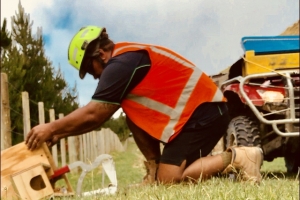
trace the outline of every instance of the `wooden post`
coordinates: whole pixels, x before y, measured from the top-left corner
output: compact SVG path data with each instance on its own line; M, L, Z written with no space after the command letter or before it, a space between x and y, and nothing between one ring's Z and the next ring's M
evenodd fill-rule
M110 130L108 127L106 130L106 138L105 142L107 143L108 149L107 153L110 153L112 148L111 141L111 135Z
M22 99L23 115L23 125L24 141L26 138L27 133L31 130L30 117L29 100L28 92L24 91L26 92L22 92Z
M65 140L64 138L60 140L60 146L61 158L61 162L62 166L65 166L66 164L66 145ZM63 118L64 116L64 114L60 113L59 115L59 119Z
M7 74L3 73L1 73L1 151L10 147L11 147L12 143L11 138L11 128L10 113L9 96L8 83L7 78Z
M104 152L102 153L108 153L107 150L108 149L107 146L108 148L107 141L107 137L105 136L107 136L106 132L106 128L102 128L101 130L103 142L102 141L104 148Z
M86 155L87 157L86 152L86 148L85 150L86 146L86 134L83 134L82 137L82 150L81 148L82 152L83 158L82 156L83 160L81 161L86 162Z
M91 161L92 163L92 145L93 147L91 136L92 136L91 133L93 132L89 132L87 135L87 145L86 143L87 147L86 145L88 152L88 157L87 157L90 163Z
M95 131L92 132L93 140L93 161L98 155L97 150L98 146L97 139L97 132Z
M111 136L110 137L110 143L111 145L110 152L115 150L116 148L115 143L115 139L114 135L115 133L110 129L108 130L111 132L109 132Z
M87 132L89 133L85 134L86 136L86 145L85 149L87 150L87 158L88 162L89 162L93 161L91 159L91 150L92 146L91 141L91 132Z
M68 147L69 159L69 163L74 163L72 162L78 161L78 152L77 148L79 148L78 142L79 144L79 138L75 136L71 136L67 138L68 140ZM78 173L79 172L78 168L73 169L75 170L71 170Z
M68 145L69 159L69 163L71 163L77 161L76 155L75 142L75 137L73 136L69 137L68 138Z
M96 135L97 147L97 156L101 154L102 154L102 150L103 146L101 144L101 131L96 131Z
M105 150L105 139L104 134L105 134L103 130L105 130L103 128L98 132L99 136L99 142L100 140L99 144L100 146L100 150L99 154L103 154L106 153Z
M110 153L112 149L112 145L111 140L112 139L111 130L108 128L107 127L106 134L107 138L106 142L107 142L109 146L108 151L108 153Z
M117 134L112 131L113 137L113 142L114 146L113 144L114 148L114 152L115 151L119 149L119 140Z
M44 103L42 102L38 102L38 110L39 120L39 124L44 124L45 122L45 116L44 107Z
M110 143L110 139L109 130L110 129L106 128L104 130L104 135L105 141L104 139L106 150L105 154L106 153L109 153L111 148Z
M90 147L91 149L90 145L91 147L90 140L90 132L89 132L85 134L84 134L86 138L85 142L85 146L84 150L86 151L86 158L85 156L86 162L87 162L91 161L90 152Z
M57 149L57 144L56 144L52 146L52 156L56 166L58 166L58 162ZM55 113L54 109L49 109L50 122L56 121L55 120Z
M83 144L83 135L80 135L78 136L79 140L79 160L82 161L83 161L83 147L84 149Z
M95 153L94 155L95 142L93 138L95 138L93 136L93 132L92 130L89 134L89 143L90 149L89 147L90 151L90 159L92 163L94 159L94 157Z

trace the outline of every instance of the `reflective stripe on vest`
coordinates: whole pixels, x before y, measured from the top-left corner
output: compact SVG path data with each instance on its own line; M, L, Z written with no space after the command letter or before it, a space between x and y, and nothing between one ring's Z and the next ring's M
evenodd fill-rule
M165 48L157 46L132 43L117 43L112 56L116 56L128 51L147 50L152 63L155 58L155 54L161 55L176 62L178 66L190 68L192 73L183 76L188 76L186 82L182 83L183 91L176 96L177 100L174 105L170 106L163 102L154 99L150 96L140 95L138 90L148 86L143 85L143 81L134 88L126 97L121 104L124 111L133 122L138 126L154 137L164 142L168 142L172 139L179 133L183 126L197 106L204 102L213 101L225 101L222 93L215 85L212 81L208 81L207 76L199 69L189 61L177 54ZM162 124L163 128L155 124L148 124L147 119L141 120L137 115L146 116L133 109L139 105L139 109L144 109L140 112L149 112L150 114L154 111L161 114L169 117L168 123ZM202 101L196 98L195 87L198 93L200 87L202 83L209 85L209 88L213 88L215 94L206 94L211 97L204 97L208 99ZM152 64L150 68L161 67L159 66L155 66L155 61L153 66ZM150 95L156 89L150 88L148 89L151 90ZM158 123L160 119L154 119ZM201 82L202 78L205 82ZM169 91L170 95L173 91ZM165 98L169 98L167 94ZM163 88L166 85L162 85Z

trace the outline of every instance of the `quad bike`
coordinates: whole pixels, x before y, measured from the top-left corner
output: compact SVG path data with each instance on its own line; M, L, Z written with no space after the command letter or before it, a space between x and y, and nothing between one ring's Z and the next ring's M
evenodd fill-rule
M244 56L230 67L227 81L221 83L220 87L227 100L231 121L227 130L227 134L223 139L224 149L234 145L241 146L260 146L263 150L264 156L264 160L271 161L275 158L280 157L284 157L286 167L288 172L297 172L300 165L299 122L300 87L299 72L299 34L298 36L252 37L246 37L242 38L242 45L245 52Z

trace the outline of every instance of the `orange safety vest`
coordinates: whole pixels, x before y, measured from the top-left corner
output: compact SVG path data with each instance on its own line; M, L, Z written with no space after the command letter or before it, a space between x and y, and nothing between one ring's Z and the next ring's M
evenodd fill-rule
M226 100L221 92L209 77L192 63L180 55L166 48L159 46L146 44L122 42L115 45L112 57L116 56L129 51L147 50L149 54L151 62L151 67L144 79L125 97L121 104L122 109L131 120L139 127L155 138L166 143L175 138L179 133L184 125L191 116L194 110L203 102L220 102Z

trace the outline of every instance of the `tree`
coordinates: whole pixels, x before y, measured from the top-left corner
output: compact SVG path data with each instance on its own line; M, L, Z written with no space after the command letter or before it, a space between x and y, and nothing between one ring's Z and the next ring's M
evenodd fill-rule
M42 28L38 28L36 34L32 36L32 27L33 23L30 19L29 14L25 13L24 9L21 4L19 1L18 10L15 16L12 17L12 28L11 35L12 43L4 50L3 55L5 55L1 61L1 71L8 73L8 80L10 84L9 89L10 94L11 116L11 120L13 125L12 129L13 137L13 145L23 140L23 134L21 98L21 92L26 90L29 94L30 102L31 127L38 124L38 109L37 102L42 101L46 110L46 111L51 108L55 109L56 113L62 113L67 114L78 108L76 84L74 88L69 87L62 74L60 68L56 71L52 64L45 55L44 47L44 43L42 35ZM46 121L49 121L49 114L46 113Z
M112 118L105 122L102 126L104 128L109 128L115 133L116 133L121 141L126 139L127 138L128 138L130 131L127 125L126 121L126 117L124 113L122 111L120 115L118 118Z
M1 29L1 51L2 53L2 49L7 48L9 45L10 47L11 41L11 39L9 34L6 28L6 22L7 24L6 18L4 18Z

